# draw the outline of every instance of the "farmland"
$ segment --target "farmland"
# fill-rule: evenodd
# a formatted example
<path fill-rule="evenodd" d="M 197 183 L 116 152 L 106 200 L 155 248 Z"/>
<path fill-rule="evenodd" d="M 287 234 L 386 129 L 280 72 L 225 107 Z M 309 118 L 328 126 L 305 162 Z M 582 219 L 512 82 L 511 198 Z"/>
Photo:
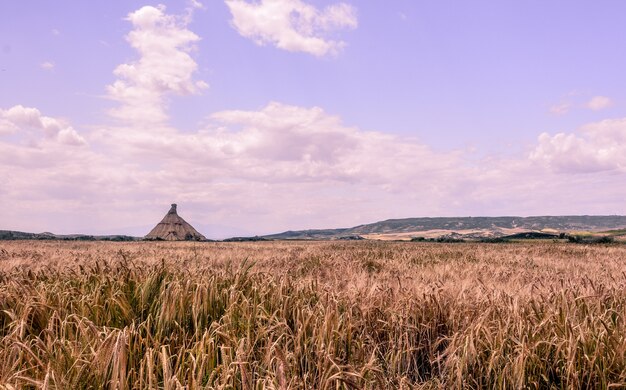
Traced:
<path fill-rule="evenodd" d="M 547 241 L 497 244 L 471 243 L 445 244 L 422 242 L 273 242 L 217 243 L 9 241 L 0 243 L 0 385 L 9 388 L 190 388 L 283 389 L 394 388 L 618 388 L 626 384 L 626 245 L 580 245 Z"/>

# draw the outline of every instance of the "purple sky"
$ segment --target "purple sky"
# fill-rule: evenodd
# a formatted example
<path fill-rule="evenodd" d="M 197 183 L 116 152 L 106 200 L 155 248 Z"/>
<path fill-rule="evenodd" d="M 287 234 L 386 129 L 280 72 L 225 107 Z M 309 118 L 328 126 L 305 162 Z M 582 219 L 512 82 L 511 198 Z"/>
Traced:
<path fill-rule="evenodd" d="M 210 0 L 151 3 L 135 1 L 0 1 L 0 204 L 0 229 L 63 233 L 118 233 L 145 235 L 176 201 L 181 215 L 209 237 L 271 233 L 289 229 L 347 227 L 383 219 L 422 216 L 602 214 L 626 214 L 626 53 L 622 49 L 626 33 L 626 1 L 450 1 Z"/>

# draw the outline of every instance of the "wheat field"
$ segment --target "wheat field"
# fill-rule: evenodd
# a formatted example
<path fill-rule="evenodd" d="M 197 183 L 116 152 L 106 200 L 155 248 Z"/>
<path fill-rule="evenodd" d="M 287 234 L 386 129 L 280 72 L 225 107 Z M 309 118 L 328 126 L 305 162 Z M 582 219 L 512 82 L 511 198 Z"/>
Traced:
<path fill-rule="evenodd" d="M 13 241 L 0 243 L 0 388 L 11 389 L 415 389 L 626 388 L 626 245 L 581 245 L 547 242 L 492 244 L 466 243 L 456 244 L 377 242 L 137 243 Z"/>

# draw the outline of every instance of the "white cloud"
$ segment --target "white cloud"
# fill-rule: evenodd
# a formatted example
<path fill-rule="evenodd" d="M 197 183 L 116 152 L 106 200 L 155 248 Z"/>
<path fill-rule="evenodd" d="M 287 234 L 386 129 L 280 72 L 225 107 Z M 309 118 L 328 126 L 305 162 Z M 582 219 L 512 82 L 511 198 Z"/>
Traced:
<path fill-rule="evenodd" d="M 301 0 L 262 0 L 258 2 L 250 2 L 246 0 L 224 0 L 233 17 L 231 21 L 233 27 L 243 36 L 251 39 L 258 45 L 272 44 L 278 48 L 294 52 L 300 51 L 317 56 L 322 56 L 338 53 L 345 46 L 345 42 L 329 39 L 327 35 L 337 29 L 346 28 L 355 29 L 358 23 L 355 8 L 345 3 L 339 3 L 328 6 L 321 10 Z"/>
<path fill-rule="evenodd" d="M 584 126 L 578 134 L 570 133 L 559 133 L 553 136 L 544 133 L 539 136 L 538 144 L 531 154 L 531 160 L 543 162 L 556 171 L 572 173 L 607 171 L 615 170 L 626 171 L 626 118 L 620 119 L 606 120 Z"/>
<path fill-rule="evenodd" d="M 6 110 L 0 109 L 0 133 L 15 133 L 19 131 L 27 131 L 32 130 L 39 131 L 49 140 L 54 140 L 62 144 L 76 146 L 86 144 L 86 140 L 69 125 L 62 120 L 42 115 L 38 109 L 34 108 L 25 107 L 21 105 L 17 105 Z"/>
<path fill-rule="evenodd" d="M 57 29 L 55 28 L 51 30 L 51 33 L 56 36 L 62 35 L 61 34 L 61 32 Z"/>
<path fill-rule="evenodd" d="M 603 96 L 595 96 L 589 100 L 586 105 L 586 107 L 594 111 L 599 111 L 610 107 L 614 104 L 610 98 Z"/>
<path fill-rule="evenodd" d="M 366 183 L 383 186 L 389 189 L 419 182 L 423 186 L 433 185 L 435 181 L 449 174 L 444 171 L 461 174 L 463 169 L 459 167 L 458 153 L 436 153 L 414 140 L 401 138 L 378 132 L 362 130 L 344 125 L 339 117 L 328 114 L 319 107 L 306 108 L 273 102 L 257 111 L 223 111 L 211 115 L 211 126 L 196 133 L 183 133 L 172 131 L 162 135 L 137 136 L 131 132 L 121 131 L 112 136 L 106 134 L 99 139 L 126 149 L 127 153 L 146 158 L 153 158 L 179 168 L 181 177 L 192 171 L 197 179 L 212 177 L 269 182 L 291 182 L 330 181 L 352 183 Z"/>
<path fill-rule="evenodd" d="M 54 62 L 46 61 L 42 63 L 41 62 L 40 66 L 42 69 L 47 70 L 52 70 L 55 66 Z"/>
<path fill-rule="evenodd" d="M 193 79 L 198 66 L 190 54 L 194 48 L 193 44 L 201 39 L 186 27 L 190 20 L 189 15 L 182 17 L 165 14 L 165 6 L 154 7 L 146 6 L 129 14 L 127 20 L 131 22 L 134 28 L 126 37 L 132 47 L 138 51 L 140 57 L 137 61 L 119 65 L 113 72 L 119 78 L 107 88 L 109 97 L 119 102 L 120 106 L 111 111 L 111 115 L 120 120 L 137 126 L 158 124 L 166 121 L 167 94 L 182 95 L 196 94 L 209 86 L 206 82 Z"/>
<path fill-rule="evenodd" d="M 20 130 L 19 129 L 14 123 L 8 120 L 1 117 L 0 118 L 0 135 L 2 135 L 13 134 Z"/>

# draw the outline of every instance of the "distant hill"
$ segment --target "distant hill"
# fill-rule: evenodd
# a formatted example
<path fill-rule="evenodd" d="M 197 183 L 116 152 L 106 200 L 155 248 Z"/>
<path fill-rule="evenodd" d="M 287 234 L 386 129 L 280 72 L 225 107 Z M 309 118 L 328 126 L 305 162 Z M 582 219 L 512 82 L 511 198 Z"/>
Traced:
<path fill-rule="evenodd" d="M 542 230 L 551 229 L 562 231 L 582 230 L 595 231 L 626 228 L 626 216 L 549 216 L 513 217 L 450 217 L 392 219 L 375 223 L 357 226 L 348 230 L 353 234 L 379 233 L 436 230 L 508 229 Z"/>
<path fill-rule="evenodd" d="M 397 238 L 415 236 L 423 234 L 434 237 L 452 235 L 461 238 L 500 237 L 518 233 L 546 231 L 563 232 L 583 231 L 594 232 L 622 229 L 626 228 L 626 216 L 544 216 L 522 217 L 511 216 L 497 217 L 448 217 L 392 219 L 353 227 L 345 229 L 333 229 L 292 231 L 264 236 L 268 239 L 334 239 L 363 236 L 371 238 L 383 238 L 387 236 Z"/>
<path fill-rule="evenodd" d="M 350 229 L 345 229 L 339 228 L 337 229 L 317 229 L 297 231 L 288 231 L 281 233 L 263 236 L 263 238 L 270 239 L 277 239 L 281 240 L 286 239 L 299 239 L 320 240 L 334 238 L 342 235 Z M 345 235 L 350 235 L 349 233 Z"/>
<path fill-rule="evenodd" d="M 15 231 L 0 230 L 0 240 L 62 240 L 85 241 L 134 241 L 141 240 L 142 238 L 123 235 L 108 235 L 98 236 L 78 234 L 68 235 L 57 235 L 49 232 L 41 233 L 31 233 Z"/>

